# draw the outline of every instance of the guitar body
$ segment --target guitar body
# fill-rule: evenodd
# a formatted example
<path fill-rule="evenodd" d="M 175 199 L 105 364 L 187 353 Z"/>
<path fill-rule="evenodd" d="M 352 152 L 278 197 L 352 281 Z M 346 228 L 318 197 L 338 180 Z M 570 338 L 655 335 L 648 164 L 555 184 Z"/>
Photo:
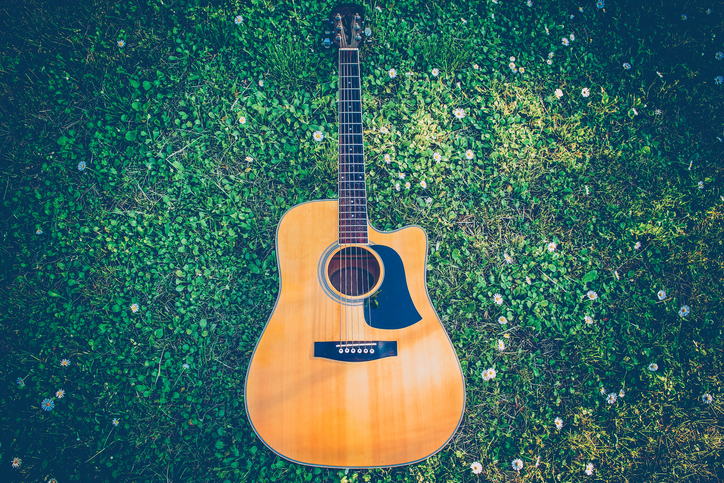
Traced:
<path fill-rule="evenodd" d="M 427 239 L 423 229 L 414 226 L 391 232 L 380 232 L 369 227 L 369 250 L 381 261 L 375 295 L 345 302 L 336 297 L 328 278 L 329 257 L 338 247 L 338 200 L 307 202 L 289 209 L 278 225 L 276 244 L 281 289 L 276 305 L 253 354 L 247 374 L 245 400 L 248 417 L 259 438 L 278 455 L 301 464 L 330 467 L 356 468 L 397 466 L 417 462 L 437 453 L 453 436 L 462 418 L 465 400 L 464 380 L 455 351 L 428 297 L 425 279 Z M 341 350 L 340 344 L 351 338 L 356 341 L 385 341 L 396 344 L 395 351 L 375 359 L 358 361 L 340 360 L 323 356 L 317 344 L 323 342 Z"/>

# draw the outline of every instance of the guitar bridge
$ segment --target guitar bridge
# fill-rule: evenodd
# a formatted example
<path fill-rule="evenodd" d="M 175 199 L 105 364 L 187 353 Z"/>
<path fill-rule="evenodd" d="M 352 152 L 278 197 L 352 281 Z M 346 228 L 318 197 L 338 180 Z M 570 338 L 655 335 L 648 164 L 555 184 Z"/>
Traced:
<path fill-rule="evenodd" d="M 345 362 L 363 362 L 390 357 L 397 356 L 397 341 L 330 341 L 326 342 L 314 342 L 314 357 L 323 358 Z"/>

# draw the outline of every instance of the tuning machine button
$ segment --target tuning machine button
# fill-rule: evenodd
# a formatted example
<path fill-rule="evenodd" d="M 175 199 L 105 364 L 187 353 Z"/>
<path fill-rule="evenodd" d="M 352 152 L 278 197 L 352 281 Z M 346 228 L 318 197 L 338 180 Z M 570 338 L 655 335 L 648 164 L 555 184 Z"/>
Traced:
<path fill-rule="evenodd" d="M 325 38 L 323 42 L 323 46 L 326 48 L 330 48 L 331 44 L 331 42 L 329 38 Z"/>

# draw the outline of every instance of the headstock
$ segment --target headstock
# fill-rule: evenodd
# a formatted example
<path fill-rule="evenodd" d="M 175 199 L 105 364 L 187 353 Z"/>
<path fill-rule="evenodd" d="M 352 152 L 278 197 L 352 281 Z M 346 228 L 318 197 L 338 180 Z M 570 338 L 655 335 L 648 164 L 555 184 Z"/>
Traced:
<path fill-rule="evenodd" d="M 332 43 L 341 48 L 359 48 L 364 41 L 365 33 L 363 26 L 363 10 L 362 6 L 349 3 L 342 3 L 333 8 L 331 15 L 325 22 L 325 28 L 327 36 L 324 40 L 324 46 L 329 47 Z"/>

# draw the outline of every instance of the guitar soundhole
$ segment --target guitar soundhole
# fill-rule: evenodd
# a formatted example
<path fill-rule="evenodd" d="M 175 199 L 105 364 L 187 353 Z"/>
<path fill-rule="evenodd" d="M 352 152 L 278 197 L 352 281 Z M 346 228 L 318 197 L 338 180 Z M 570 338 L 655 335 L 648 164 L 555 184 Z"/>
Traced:
<path fill-rule="evenodd" d="M 337 291 L 347 296 L 361 296 L 367 294 L 378 282 L 380 275 L 380 266 L 376 257 L 369 251 L 363 247 L 355 246 L 341 249 L 334 254 L 328 266 L 328 277 L 331 284 Z"/>

